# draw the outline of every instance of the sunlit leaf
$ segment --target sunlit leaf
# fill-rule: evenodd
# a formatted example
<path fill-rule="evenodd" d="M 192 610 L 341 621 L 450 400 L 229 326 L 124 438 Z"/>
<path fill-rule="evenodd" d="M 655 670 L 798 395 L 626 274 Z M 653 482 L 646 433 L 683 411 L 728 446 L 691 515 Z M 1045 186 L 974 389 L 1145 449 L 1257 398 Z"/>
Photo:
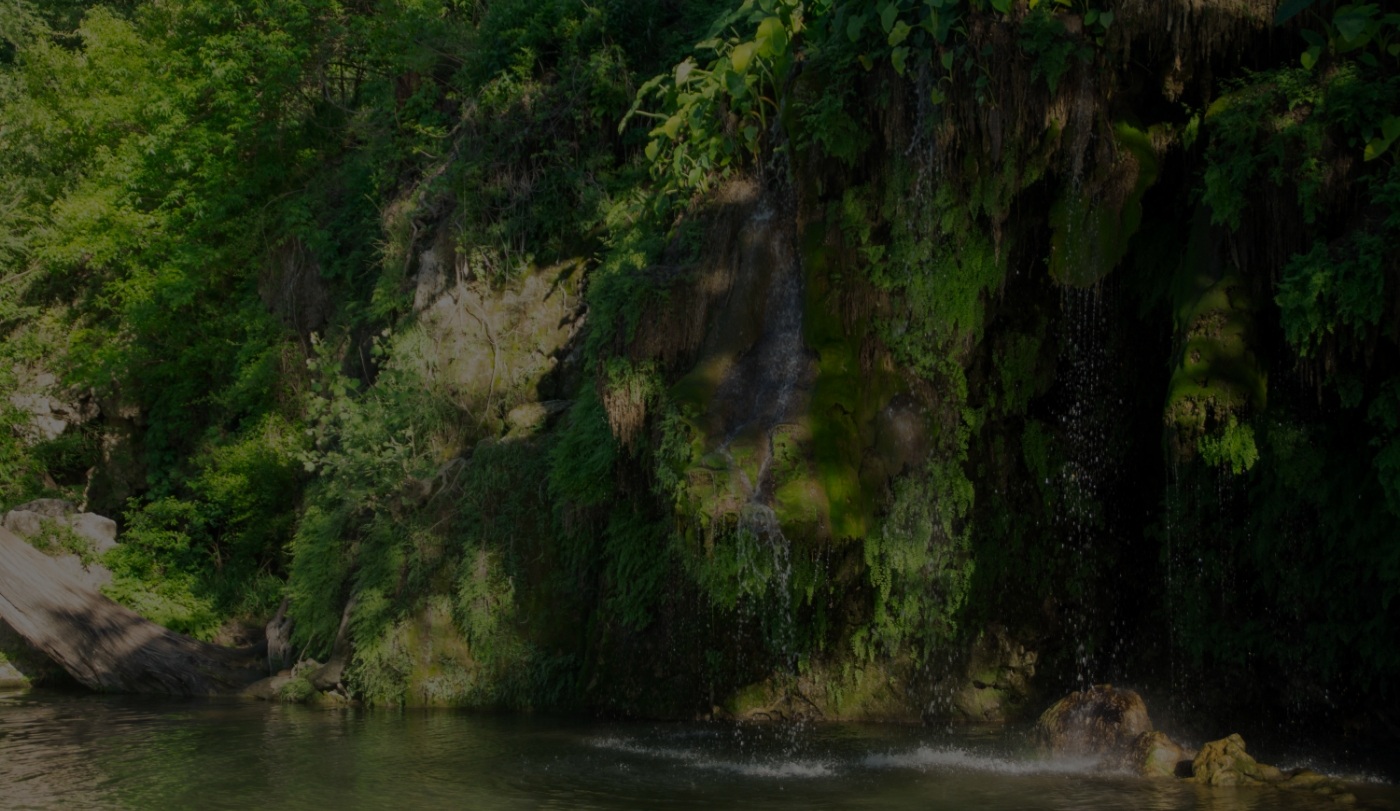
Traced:
<path fill-rule="evenodd" d="M 902 76 L 905 74 L 906 62 L 909 50 L 907 47 L 902 46 L 894 49 L 891 53 L 891 62 L 897 73 Z"/>
<path fill-rule="evenodd" d="M 788 34 L 781 21 L 776 17 L 767 17 L 759 24 L 755 42 L 758 47 L 758 55 L 765 57 L 772 57 L 787 50 L 788 40 Z"/>
<path fill-rule="evenodd" d="M 757 48 L 756 43 L 750 42 L 746 42 L 737 46 L 731 51 L 730 56 L 731 63 L 735 71 L 741 73 L 747 71 Z"/>
<path fill-rule="evenodd" d="M 678 86 L 686 83 L 695 67 L 695 63 L 688 57 L 675 67 L 675 82 Z"/>
<path fill-rule="evenodd" d="M 888 44 L 892 47 L 900 45 L 908 36 L 912 29 L 908 24 L 901 20 L 893 28 L 890 32 L 888 38 Z"/>

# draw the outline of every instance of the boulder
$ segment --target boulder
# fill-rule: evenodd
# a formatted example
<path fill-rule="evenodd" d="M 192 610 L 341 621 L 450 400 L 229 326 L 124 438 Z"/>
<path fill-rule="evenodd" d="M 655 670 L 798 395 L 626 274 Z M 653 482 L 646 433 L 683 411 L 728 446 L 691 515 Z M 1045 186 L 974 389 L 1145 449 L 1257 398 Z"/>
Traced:
<path fill-rule="evenodd" d="M 94 513 L 77 513 L 75 504 L 57 499 L 40 499 L 23 504 L 7 513 L 0 520 L 0 526 L 54 556 L 58 562 L 77 582 L 96 592 L 112 581 L 111 572 L 94 559 L 117 545 L 117 525 L 113 520 Z"/>
<path fill-rule="evenodd" d="M 1074 692 L 1054 704 L 1041 715 L 1036 727 L 1036 734 L 1041 744 L 1053 754 L 1072 756 L 1100 755 L 1112 759 L 1125 759 L 1139 737 L 1153 729 L 1144 701 L 1135 691 L 1118 689 L 1105 684 L 1094 686 L 1087 690 Z"/>
<path fill-rule="evenodd" d="M 1192 770 L 1192 761 L 1197 756 L 1196 752 L 1174 741 L 1161 731 L 1152 731 L 1141 734 L 1134 742 L 1130 749 L 1126 764 L 1131 770 L 1142 776 L 1149 777 L 1190 777 Z"/>
<path fill-rule="evenodd" d="M 68 519 L 69 525 L 79 536 L 87 539 L 92 542 L 94 551 L 100 555 L 117 546 L 117 538 L 118 530 L 116 522 L 109 518 L 93 513 L 79 513 Z"/>
<path fill-rule="evenodd" d="M 1244 740 L 1237 734 L 1232 734 L 1226 738 L 1204 744 L 1192 763 L 1193 781 L 1214 786 L 1260 785 L 1281 782 L 1286 776 L 1275 767 L 1259 763 L 1247 754 Z"/>
<path fill-rule="evenodd" d="M 23 512 L 34 513 L 45 518 L 64 518 L 77 512 L 77 506 L 71 502 L 62 499 L 44 498 L 24 503 L 15 507 L 12 512 Z"/>
<path fill-rule="evenodd" d="M 25 674 L 0 655 L 0 691 L 23 689 L 30 685 L 30 681 Z"/>
<path fill-rule="evenodd" d="M 91 512 L 78 512 L 75 504 L 59 499 L 38 499 L 18 506 L 3 516 L 3 526 L 15 534 L 31 539 L 41 534 L 47 521 L 73 531 L 79 537 L 89 541 L 95 554 L 101 555 L 117 545 L 117 523 L 111 519 Z"/>
<path fill-rule="evenodd" d="M 282 689 L 296 678 L 288 669 L 277 674 L 257 681 L 243 689 L 240 694 L 247 697 L 265 701 L 274 701 L 279 700 Z"/>

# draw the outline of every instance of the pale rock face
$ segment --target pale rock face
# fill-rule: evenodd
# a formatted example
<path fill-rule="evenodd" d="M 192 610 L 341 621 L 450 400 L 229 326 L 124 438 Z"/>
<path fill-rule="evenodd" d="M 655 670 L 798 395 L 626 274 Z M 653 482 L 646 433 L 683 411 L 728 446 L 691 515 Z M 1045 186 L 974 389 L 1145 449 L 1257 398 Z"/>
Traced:
<path fill-rule="evenodd" d="M 114 520 L 94 513 L 81 513 L 70 517 L 70 525 L 77 534 L 92 541 L 96 553 L 100 555 L 117 546 L 117 525 Z"/>
<path fill-rule="evenodd" d="M 80 537 L 90 541 L 94 552 L 100 555 L 116 546 L 118 529 L 115 520 L 94 513 L 86 512 L 79 513 L 73 503 L 57 499 L 40 499 L 20 505 L 4 515 L 2 523 L 5 528 L 23 537 L 33 538 L 43 531 L 44 522 L 49 521 L 70 529 Z"/>
<path fill-rule="evenodd" d="M 100 556 L 117 545 L 118 526 L 112 519 L 93 513 L 78 513 L 72 503 L 57 499 L 39 499 L 22 505 L 4 515 L 0 525 L 22 538 L 35 539 L 53 528 L 68 529 L 90 545 L 93 555 Z M 59 563 L 71 572 L 78 581 L 97 591 L 112 581 L 112 573 L 99 563 L 84 564 L 77 554 L 63 554 L 56 557 Z"/>
<path fill-rule="evenodd" d="M 11 404 L 29 417 L 28 422 L 17 426 L 21 440 L 30 444 L 56 439 L 66 431 L 69 426 L 88 421 L 96 416 L 96 407 L 67 392 L 69 396 L 65 399 L 55 376 L 47 372 L 39 372 L 26 382 L 22 383 L 18 390 L 10 396 Z"/>

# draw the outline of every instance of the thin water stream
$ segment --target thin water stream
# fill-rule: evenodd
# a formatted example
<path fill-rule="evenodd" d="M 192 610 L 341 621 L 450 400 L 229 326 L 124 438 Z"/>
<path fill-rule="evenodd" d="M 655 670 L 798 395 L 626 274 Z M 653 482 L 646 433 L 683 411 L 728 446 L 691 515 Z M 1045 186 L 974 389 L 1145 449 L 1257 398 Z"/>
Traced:
<path fill-rule="evenodd" d="M 486 716 L 453 711 L 322 710 L 251 702 L 152 699 L 36 692 L 0 696 L 0 806 L 9 809 L 243 809 L 642 809 L 679 808 L 810 809 L 1210 809 L 1214 811 L 1335 809 L 1332 799 L 1260 789 L 1215 789 L 1094 772 L 1086 762 L 1039 760 L 1018 734 L 843 725 L 809 725 L 793 736 L 780 726 L 673 723 L 608 723 L 521 716 Z M 1400 790 L 1374 781 L 1356 788 L 1362 807 L 1400 808 Z"/>

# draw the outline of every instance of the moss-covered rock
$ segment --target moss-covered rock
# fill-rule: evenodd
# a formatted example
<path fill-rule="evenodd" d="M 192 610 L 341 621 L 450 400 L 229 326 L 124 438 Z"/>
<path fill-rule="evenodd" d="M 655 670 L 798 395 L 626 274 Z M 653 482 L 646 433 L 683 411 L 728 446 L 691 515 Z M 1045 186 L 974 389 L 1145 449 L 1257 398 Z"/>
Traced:
<path fill-rule="evenodd" d="M 1275 767 L 1259 763 L 1247 753 L 1244 740 L 1236 733 L 1225 738 L 1204 744 L 1192 762 L 1192 779 L 1197 782 L 1213 786 L 1260 785 L 1279 782 L 1284 779 L 1283 773 Z"/>

